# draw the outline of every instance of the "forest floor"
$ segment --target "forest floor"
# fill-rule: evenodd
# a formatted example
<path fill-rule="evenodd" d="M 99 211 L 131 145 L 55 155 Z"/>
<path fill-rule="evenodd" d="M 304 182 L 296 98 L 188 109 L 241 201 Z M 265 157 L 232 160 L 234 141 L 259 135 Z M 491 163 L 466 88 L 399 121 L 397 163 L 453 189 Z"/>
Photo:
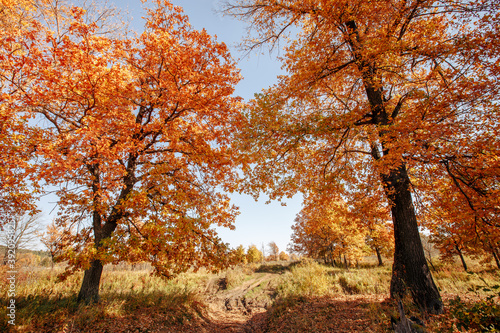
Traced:
<path fill-rule="evenodd" d="M 399 317 L 395 305 L 388 294 L 391 271 L 390 265 L 379 267 L 371 265 L 349 269 L 327 267 L 311 261 L 296 263 L 275 263 L 263 265 L 240 265 L 217 274 L 202 271 L 183 274 L 172 280 L 166 280 L 151 275 L 151 269 L 138 267 L 108 267 L 101 278 L 100 303 L 88 305 L 76 303 L 76 297 L 82 278 L 82 274 L 76 274 L 61 282 L 57 282 L 57 273 L 62 273 L 62 268 L 27 267 L 19 270 L 16 282 L 16 326 L 9 325 L 6 314 L 9 298 L 5 289 L 0 290 L 0 332 L 100 332 L 175 333 L 179 332 L 220 333 L 239 332 L 243 333 L 320 332 L 391 332 L 391 317 Z M 500 316 L 498 290 L 494 288 L 500 279 L 499 271 L 491 267 L 476 266 L 474 273 L 463 271 L 455 265 L 437 264 L 433 274 L 446 307 L 443 315 L 424 318 L 410 300 L 405 301 L 406 316 L 414 315 L 424 320 L 428 332 L 480 332 L 485 330 L 481 325 L 498 325 Z M 8 274 L 0 268 L 0 278 L 4 282 Z"/>
<path fill-rule="evenodd" d="M 295 300 L 295 306 L 283 313 L 280 321 L 272 323 L 273 312 L 280 311 L 273 307 L 280 272 L 258 272 L 246 278 L 244 282 L 234 287 L 229 288 L 227 278 L 214 278 L 210 280 L 204 293 L 204 301 L 207 306 L 206 312 L 203 316 L 203 320 L 196 321 L 188 325 L 182 325 L 183 332 L 221 333 L 306 332 L 374 332 L 381 331 L 373 317 L 381 314 L 372 312 L 384 305 L 389 307 L 388 295 L 351 295 L 312 297 L 306 300 Z M 179 332 L 182 327 L 171 327 L 159 331 L 165 333 Z"/>

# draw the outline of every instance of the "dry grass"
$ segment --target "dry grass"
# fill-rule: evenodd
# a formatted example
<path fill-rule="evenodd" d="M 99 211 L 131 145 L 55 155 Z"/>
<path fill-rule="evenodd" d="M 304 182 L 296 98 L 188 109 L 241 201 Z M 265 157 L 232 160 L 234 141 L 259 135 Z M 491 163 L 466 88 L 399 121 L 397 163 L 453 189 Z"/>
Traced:
<path fill-rule="evenodd" d="M 6 315 L 2 314 L 0 320 L 0 331 L 27 332 L 114 332 L 152 331 L 156 328 L 182 324 L 186 324 L 203 316 L 206 307 L 199 296 L 198 288 L 199 282 L 204 280 L 204 274 L 181 275 L 176 280 L 166 281 L 158 277 L 151 276 L 149 270 L 137 271 L 109 271 L 103 273 L 100 294 L 101 299 L 99 304 L 90 305 L 78 304 L 76 298 L 82 278 L 82 274 L 77 274 L 62 282 L 57 282 L 56 276 L 59 270 L 22 270 L 17 274 L 16 326 L 8 325 Z M 7 304 L 8 300 L 6 290 L 2 290 L 0 297 L 2 305 Z M 3 305 L 2 312 L 7 309 Z"/>
<path fill-rule="evenodd" d="M 283 276 L 277 289 L 278 297 L 270 313 L 270 323 L 269 332 L 363 332 L 367 331 L 374 332 L 390 331 L 390 317 L 398 317 L 394 305 L 389 298 L 389 290 L 391 275 L 391 266 L 380 267 L 365 265 L 360 268 L 348 270 L 323 266 L 309 260 L 298 265 Z M 424 317 L 409 299 L 404 302 L 408 315 L 414 315 L 425 320 L 429 332 L 459 332 L 456 326 L 460 327 L 459 315 L 465 317 L 490 316 L 488 320 L 495 320 L 490 312 L 479 310 L 477 304 L 483 304 L 488 297 L 498 303 L 500 299 L 495 296 L 493 288 L 500 280 L 500 273 L 490 265 L 484 265 L 474 262 L 474 272 L 466 272 L 454 263 L 436 265 L 438 270 L 433 275 L 445 303 L 446 309 L 444 314 L 439 316 Z M 463 332 L 477 332 L 472 328 L 466 329 L 462 326 Z M 332 317 L 344 319 L 335 321 L 332 326 Z M 458 295 L 461 299 L 460 303 L 455 302 Z M 345 309 L 339 312 L 339 307 Z M 496 319 L 500 324 L 500 317 Z M 476 318 L 471 320 L 482 321 Z"/>
<path fill-rule="evenodd" d="M 6 287 L 1 289 L 0 331 L 27 332 L 237 332 L 244 326 L 256 332 L 383 332 L 389 330 L 390 316 L 398 316 L 388 294 L 392 268 L 388 265 L 381 267 L 366 265 L 348 270 L 324 266 L 310 260 L 291 265 L 237 266 L 217 275 L 204 271 L 182 274 L 170 281 L 151 275 L 148 266 L 136 266 L 134 270 L 127 266 L 107 268 L 103 275 L 100 292 L 101 302 L 95 305 L 77 304 L 76 297 L 83 274 L 77 274 L 62 282 L 57 282 L 56 276 L 62 268 L 22 268 L 17 275 L 16 327 L 9 326 L 5 313 L 8 300 Z M 484 290 L 484 286 L 493 286 L 500 281 L 499 271 L 476 262 L 473 266 L 474 273 L 464 272 L 459 265 L 452 263 L 435 263 L 437 270 L 433 274 L 447 308 L 444 315 L 425 318 L 430 332 L 458 332 L 456 326 L 460 324 L 457 318 L 490 295 L 492 291 Z M 272 297 L 267 313 L 247 317 L 247 323 L 238 328 L 227 323 L 228 319 L 212 321 L 206 292 L 210 292 L 209 284 L 225 278 L 227 290 L 239 290 L 253 283 L 251 279 L 259 279 L 263 277 L 266 282 L 246 291 L 248 297 L 256 298 L 261 293 Z M 406 309 L 411 314 L 422 316 L 410 302 L 406 302 Z M 6 268 L 0 268 L 0 278 L 6 282 Z M 465 306 L 463 312 L 456 312 L 457 304 Z M 457 296 L 461 297 L 461 303 L 452 303 Z"/>

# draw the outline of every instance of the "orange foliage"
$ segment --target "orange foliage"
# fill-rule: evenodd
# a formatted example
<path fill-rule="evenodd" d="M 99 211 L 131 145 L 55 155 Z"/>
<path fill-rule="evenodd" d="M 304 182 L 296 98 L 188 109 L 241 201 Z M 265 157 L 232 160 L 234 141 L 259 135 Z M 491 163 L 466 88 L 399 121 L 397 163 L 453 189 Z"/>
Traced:
<path fill-rule="evenodd" d="M 493 256 L 500 268 L 500 253 L 498 247 L 500 243 L 500 223 L 497 205 L 493 202 L 498 200 L 495 187 L 486 185 L 492 180 L 479 177 L 472 171 L 459 180 L 444 176 L 440 184 L 434 188 L 429 188 L 427 194 L 431 193 L 423 204 L 421 212 L 425 227 L 431 232 L 431 239 L 437 248 L 441 249 L 441 255 L 445 258 L 449 258 L 455 255 L 465 254 L 479 256 Z M 466 183 L 468 178 L 476 180 L 477 184 L 470 186 Z"/>
<path fill-rule="evenodd" d="M 435 200 L 432 196 L 452 190 L 454 196 L 462 196 L 469 207 L 459 214 L 462 219 L 476 219 L 477 224 L 494 226 L 498 231 L 498 195 L 500 114 L 498 110 L 499 100 L 499 60 L 500 10 L 498 1 L 489 0 L 451 1 L 403 1 L 313 0 L 309 1 L 273 0 L 236 0 L 227 6 L 228 12 L 251 23 L 251 32 L 244 46 L 254 49 L 267 44 L 274 47 L 281 42 L 286 43 L 281 60 L 287 74 L 280 77 L 278 83 L 257 96 L 247 114 L 247 128 L 240 140 L 240 146 L 248 152 L 249 164 L 245 171 L 250 185 L 248 192 L 268 191 L 273 199 L 290 196 L 298 191 L 321 194 L 327 201 L 316 205 L 329 206 L 332 196 L 322 195 L 326 191 L 348 199 L 368 193 L 368 200 L 378 204 L 384 194 L 392 212 L 395 232 L 395 261 L 391 292 L 401 294 L 409 287 L 418 305 L 435 313 L 442 313 L 442 303 L 428 269 L 418 235 L 418 227 L 412 194 L 419 193 L 423 202 Z M 453 211 L 454 201 L 437 199 L 446 204 L 447 211 Z M 451 178 L 455 186 L 441 187 L 444 182 Z M 414 181 L 419 178 L 428 178 L 427 184 Z"/>
<path fill-rule="evenodd" d="M 38 37 L 39 25 L 34 16 L 34 8 L 31 1 L 22 1 L 0 0 L 0 7 L 0 227 L 14 216 L 21 215 L 25 212 L 37 210 L 34 202 L 38 189 L 36 179 L 30 176 L 32 151 L 37 138 L 36 133 L 31 133 L 27 127 L 27 116 L 18 114 L 11 105 L 16 103 L 19 96 L 24 88 L 30 84 L 31 74 L 24 69 L 24 56 L 27 52 L 33 40 Z"/>
<path fill-rule="evenodd" d="M 31 170 L 33 177 L 59 189 L 59 213 L 55 227 L 65 231 L 64 242 L 59 242 L 58 259 L 68 261 L 72 270 L 88 269 L 91 262 L 114 263 L 121 261 L 151 261 L 158 272 L 167 276 L 195 267 L 206 266 L 214 268 L 226 265 L 226 245 L 220 241 L 212 225 L 231 227 L 237 212 L 226 196 L 217 192 L 216 187 L 232 190 L 237 174 L 232 170 L 235 163 L 229 151 L 232 131 L 228 127 L 238 125 L 240 99 L 231 96 L 240 76 L 226 46 L 202 31 L 193 30 L 181 9 L 164 0 L 155 0 L 147 15 L 144 32 L 137 37 L 115 36 L 103 33 L 102 21 L 89 21 L 84 8 L 59 6 L 49 12 L 42 7 L 44 22 L 32 18 L 34 26 L 26 25 L 27 33 L 16 26 L 1 46 L 2 66 L 7 67 L 1 75 L 5 83 L 1 110 L 21 119 L 36 119 L 29 129 L 38 136 L 33 148 L 36 159 L 36 170 Z M 8 45 L 23 45 L 19 51 L 9 52 Z"/>
<path fill-rule="evenodd" d="M 306 199 L 306 204 L 295 220 L 296 224 L 292 226 L 293 232 L 291 249 L 295 252 L 304 254 L 312 258 L 320 258 L 332 263 L 339 258 L 347 259 L 352 262 L 359 260 L 367 253 L 368 245 L 374 250 L 378 249 L 386 255 L 390 253 L 393 245 L 392 231 L 386 220 L 378 221 L 362 219 L 354 206 L 350 207 L 342 200 L 330 202 L 323 200 L 318 201 L 318 196 Z"/>
<path fill-rule="evenodd" d="M 366 229 L 361 225 L 361 221 L 349 219 L 350 214 L 349 209 L 344 201 L 341 200 L 328 204 L 323 203 L 319 205 L 313 202 L 307 202 L 307 203 L 295 220 L 296 224 L 292 226 L 294 232 L 292 236 L 292 251 L 304 254 L 312 258 L 324 258 L 325 261 L 333 263 L 337 258 L 343 257 L 348 260 L 354 262 L 362 258 L 365 252 L 365 247 Z"/>
<path fill-rule="evenodd" d="M 239 142 L 260 164 L 247 172 L 256 193 L 262 189 L 269 190 L 274 198 L 291 195 L 298 191 L 322 191 L 326 188 L 333 192 L 352 196 L 374 186 L 376 190 L 369 194 L 376 202 L 381 194 L 380 177 L 404 161 L 413 179 L 425 172 L 435 187 L 447 175 L 443 171 L 449 164 L 451 172 L 470 192 L 488 192 L 487 201 L 475 200 L 473 204 L 476 211 L 498 207 L 498 137 L 499 125 L 497 77 L 499 73 L 498 56 L 498 4 L 491 1 L 468 1 L 460 6 L 454 2 L 441 2 L 441 11 L 437 11 L 433 1 L 414 2 L 398 1 L 361 2 L 357 1 L 313 1 L 301 2 L 283 1 L 234 1 L 227 11 L 252 21 L 254 30 L 245 45 L 251 48 L 281 42 L 291 26 L 298 29 L 298 37 L 288 42 L 281 60 L 289 74 L 280 77 L 278 84 L 257 95 L 252 108 L 247 111 L 247 130 Z M 381 97 L 383 110 L 376 111 L 369 95 L 373 93 Z M 471 22 L 468 16 L 476 12 L 478 19 Z M 478 187 L 479 181 L 489 182 L 484 189 Z M 358 28 L 348 27 L 355 23 Z M 379 117 L 387 117 L 383 122 Z"/>

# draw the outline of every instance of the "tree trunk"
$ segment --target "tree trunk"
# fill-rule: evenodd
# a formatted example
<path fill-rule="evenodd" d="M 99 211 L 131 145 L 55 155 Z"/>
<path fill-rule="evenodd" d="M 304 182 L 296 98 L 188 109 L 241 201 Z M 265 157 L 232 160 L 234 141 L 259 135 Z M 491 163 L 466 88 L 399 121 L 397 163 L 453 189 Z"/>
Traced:
<path fill-rule="evenodd" d="M 388 174 L 382 174 L 382 180 L 386 190 L 386 194 L 391 204 L 391 208 L 394 227 L 395 247 L 393 270 L 390 289 L 391 297 L 396 298 L 402 298 L 409 290 L 415 303 L 419 305 L 423 311 L 435 314 L 439 314 L 443 312 L 443 304 L 438 290 L 434 282 L 426 260 L 418 229 L 417 221 L 411 195 L 410 184 L 405 164 L 403 163 L 397 168 L 390 170 Z"/>
<path fill-rule="evenodd" d="M 461 247 L 455 246 L 456 249 L 458 253 L 462 263 L 464 269 L 467 273 L 468 270 L 463 254 L 460 248 Z"/>
<path fill-rule="evenodd" d="M 377 247 L 375 248 L 376 252 L 378 261 L 378 266 L 383 266 L 383 262 L 382 257 L 380 251 L 381 250 Z"/>
<path fill-rule="evenodd" d="M 91 303 L 95 303 L 99 301 L 99 289 L 100 281 L 103 269 L 103 264 L 99 259 L 93 258 L 91 262 L 90 268 L 85 271 L 83 280 L 77 300 L 79 302 L 83 301 L 88 304 Z M 110 238 L 117 225 L 115 216 L 119 214 L 112 213 L 110 219 L 105 224 L 101 225 L 102 219 L 100 215 L 97 211 L 94 211 L 93 221 L 95 238 L 94 241 L 94 245 L 98 253 L 103 250 L 102 243 L 103 240 Z"/>
<path fill-rule="evenodd" d="M 497 265 L 498 269 L 500 269 L 500 262 L 499 257 L 495 248 L 492 249 L 493 256 Z"/>
<path fill-rule="evenodd" d="M 83 301 L 88 304 L 89 303 L 95 303 L 99 301 L 99 289 L 100 281 L 103 269 L 101 261 L 97 260 L 93 260 L 90 268 L 85 271 L 84 276 L 81 287 L 78 297 L 77 301 L 79 302 Z"/>
<path fill-rule="evenodd" d="M 391 205 L 392 217 L 394 226 L 395 246 L 393 273 L 391 283 L 391 297 L 403 297 L 409 289 L 415 302 L 425 311 L 438 314 L 443 312 L 443 304 L 438 291 L 428 267 L 419 234 L 417 221 L 411 195 L 410 184 L 405 163 L 401 162 L 399 166 L 392 169 L 387 173 L 381 172 L 381 176 L 387 197 Z M 344 22 L 349 32 L 348 42 L 352 49 L 359 70 L 362 76 L 367 98 L 370 105 L 370 111 L 368 115 L 372 124 L 377 126 L 384 156 L 389 155 L 390 144 L 398 139 L 388 129 L 401 110 L 402 100 L 389 112 L 386 108 L 382 77 L 377 76 L 377 70 L 372 59 L 364 55 L 364 41 L 359 32 L 355 21 L 351 20 Z M 372 155 L 376 161 L 381 159 L 380 152 L 377 145 L 372 143 Z M 402 160 L 402 155 L 398 160 Z"/>

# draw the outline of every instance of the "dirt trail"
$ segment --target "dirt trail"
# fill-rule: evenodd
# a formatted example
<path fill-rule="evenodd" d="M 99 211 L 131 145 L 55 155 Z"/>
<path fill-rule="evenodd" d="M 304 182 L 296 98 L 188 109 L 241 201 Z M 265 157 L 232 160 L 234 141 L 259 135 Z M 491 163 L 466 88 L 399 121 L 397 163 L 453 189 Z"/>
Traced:
<path fill-rule="evenodd" d="M 272 274 L 266 273 L 258 273 L 250 279 L 237 286 L 230 288 L 228 288 L 226 280 L 223 278 L 216 281 L 217 289 L 215 293 L 209 293 L 208 298 L 210 304 L 216 307 L 220 307 L 227 311 L 239 311 L 250 315 L 255 310 L 262 309 L 262 308 L 266 309 L 268 305 L 268 301 L 272 298 L 273 291 L 269 289 L 270 282 L 273 278 Z"/>
<path fill-rule="evenodd" d="M 276 296 L 276 290 L 283 270 L 271 269 L 245 276 L 245 281 L 234 282 L 234 286 L 228 285 L 227 277 L 215 277 L 208 281 L 202 293 L 204 298 L 203 303 L 207 305 L 206 309 L 200 319 L 189 323 L 184 323 L 180 326 L 165 329 L 160 333 L 260 333 L 293 331 L 300 332 L 382 332 L 379 311 L 390 306 L 387 295 L 347 295 L 316 297 L 309 299 L 305 302 L 298 302 L 275 318 L 270 318 L 268 311 Z"/>
<path fill-rule="evenodd" d="M 275 290 L 277 283 L 277 278 L 280 274 L 265 272 L 257 272 L 250 275 L 245 275 L 245 280 L 240 282 L 233 286 L 228 285 L 227 277 L 215 277 L 209 280 L 202 294 L 204 299 L 203 303 L 207 305 L 206 312 L 201 316 L 202 320 L 183 324 L 179 327 L 165 328 L 159 332 L 164 333 L 178 333 L 181 328 L 183 333 L 263 333 L 267 331 L 266 328 L 267 309 L 271 305 L 275 295 Z"/>
<path fill-rule="evenodd" d="M 234 287 L 228 289 L 227 282 L 224 278 L 211 280 L 207 287 L 206 293 L 207 301 L 209 305 L 209 322 L 206 328 L 209 333 L 211 329 L 218 332 L 259 332 L 263 331 L 262 324 L 263 326 L 266 311 L 274 296 L 272 281 L 276 276 L 275 274 L 265 273 L 257 273 L 249 279 Z"/>

